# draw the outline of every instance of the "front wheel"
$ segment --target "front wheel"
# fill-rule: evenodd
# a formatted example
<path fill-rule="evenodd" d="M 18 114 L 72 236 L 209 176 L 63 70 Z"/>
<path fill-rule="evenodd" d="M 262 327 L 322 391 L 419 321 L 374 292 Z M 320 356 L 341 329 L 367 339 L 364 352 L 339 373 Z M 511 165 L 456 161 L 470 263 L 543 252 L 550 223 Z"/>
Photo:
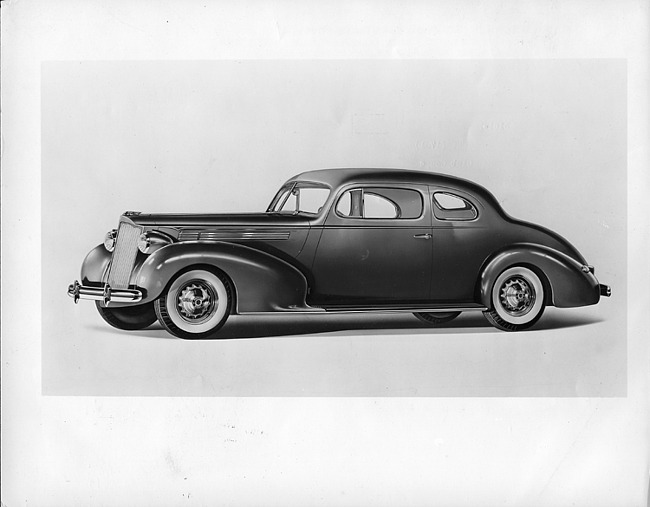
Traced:
<path fill-rule="evenodd" d="M 538 275 L 528 268 L 517 266 L 505 270 L 496 280 L 493 286 L 491 294 L 491 309 L 484 312 L 485 316 L 490 323 L 501 330 L 510 331 L 517 331 L 529 328 L 535 324 L 543 314 L 545 297 L 544 287 Z"/>
<path fill-rule="evenodd" d="M 120 307 L 104 307 L 99 301 L 95 301 L 97 310 L 102 318 L 113 327 L 123 330 L 139 330 L 147 327 L 155 322 L 157 318 L 153 303 L 148 303 L 139 305 Z"/>
<path fill-rule="evenodd" d="M 435 326 L 443 324 L 451 321 L 461 314 L 461 312 L 414 312 L 414 316 L 423 322 L 427 323 L 428 325 Z"/>
<path fill-rule="evenodd" d="M 154 305 L 158 319 L 166 330 L 175 336 L 186 339 L 197 339 L 206 338 L 212 335 L 223 326 L 230 313 L 232 305 L 232 292 L 229 282 L 224 275 L 219 274 L 203 269 L 194 269 L 178 274 Z"/>

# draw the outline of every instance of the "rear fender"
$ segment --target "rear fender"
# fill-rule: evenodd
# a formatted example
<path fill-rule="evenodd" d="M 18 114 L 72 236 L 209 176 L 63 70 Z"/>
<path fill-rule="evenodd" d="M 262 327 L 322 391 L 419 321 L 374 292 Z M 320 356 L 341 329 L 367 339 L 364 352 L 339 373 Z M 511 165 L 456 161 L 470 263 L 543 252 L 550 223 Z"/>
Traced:
<path fill-rule="evenodd" d="M 236 313 L 280 311 L 292 307 L 304 307 L 307 290 L 307 283 L 305 277 L 298 269 L 286 262 L 261 251 L 242 245 L 223 242 L 205 242 L 194 241 L 170 244 L 151 254 L 142 265 L 135 279 L 136 286 L 146 290 L 143 302 L 153 301 L 159 297 L 172 278 L 179 272 L 189 267 L 201 265 L 215 268 L 223 272 L 233 283 L 236 295 Z"/>
<path fill-rule="evenodd" d="M 480 301 L 485 307 L 492 308 L 491 291 L 496 278 L 506 269 L 513 266 L 523 266 L 535 271 L 542 280 L 548 293 L 546 297 L 546 304 L 558 307 L 577 307 L 595 304 L 599 301 L 600 295 L 598 281 L 592 273 L 582 271 L 582 264 L 565 254 L 543 245 L 527 243 L 519 243 L 497 253 L 487 261 L 482 271 L 477 290 Z"/>

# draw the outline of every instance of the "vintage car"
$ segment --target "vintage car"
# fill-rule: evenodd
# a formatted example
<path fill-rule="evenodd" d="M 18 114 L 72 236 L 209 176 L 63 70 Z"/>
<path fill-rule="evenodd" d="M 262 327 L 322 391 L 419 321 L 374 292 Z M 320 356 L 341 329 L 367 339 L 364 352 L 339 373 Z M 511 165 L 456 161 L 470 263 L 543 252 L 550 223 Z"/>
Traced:
<path fill-rule="evenodd" d="M 214 336 L 231 314 L 369 312 L 410 312 L 430 326 L 446 323 L 466 311 L 482 311 L 489 322 L 501 330 L 516 331 L 532 327 L 541 317 L 545 306 L 574 307 L 597 304 L 601 296 L 610 296 L 610 287 L 598 283 L 593 268 L 568 241 L 548 229 L 514 219 L 506 214 L 492 194 L 475 183 L 447 175 L 405 170 L 379 169 L 329 169 L 306 172 L 293 177 L 280 188 L 265 213 L 237 214 L 148 214 L 126 211 L 120 218 L 118 228 L 108 232 L 103 243 L 91 251 L 83 262 L 80 279 L 67 288 L 72 299 L 93 299 L 102 318 L 117 329 L 143 329 L 158 320 L 165 329 L 177 337 L 192 339 Z"/>

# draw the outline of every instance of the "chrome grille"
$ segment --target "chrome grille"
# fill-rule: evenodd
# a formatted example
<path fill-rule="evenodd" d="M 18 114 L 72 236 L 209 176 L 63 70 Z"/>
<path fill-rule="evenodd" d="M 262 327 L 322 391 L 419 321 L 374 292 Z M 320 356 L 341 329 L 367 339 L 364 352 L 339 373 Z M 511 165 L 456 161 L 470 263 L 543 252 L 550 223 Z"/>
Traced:
<path fill-rule="evenodd" d="M 115 248 L 112 257 L 112 261 L 108 278 L 108 282 L 111 288 L 128 288 L 130 277 L 138 250 L 138 244 L 139 238 L 142 232 L 142 227 L 123 221 L 119 225 Z"/>

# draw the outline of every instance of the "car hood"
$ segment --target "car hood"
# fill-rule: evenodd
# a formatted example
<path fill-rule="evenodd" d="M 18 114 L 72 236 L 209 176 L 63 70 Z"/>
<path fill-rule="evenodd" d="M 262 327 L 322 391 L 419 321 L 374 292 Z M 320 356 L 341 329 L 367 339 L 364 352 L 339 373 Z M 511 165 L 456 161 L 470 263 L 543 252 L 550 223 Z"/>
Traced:
<path fill-rule="evenodd" d="M 272 213 L 204 214 L 159 214 L 126 212 L 125 216 L 136 224 L 144 226 L 167 227 L 181 228 L 186 227 L 243 227 L 308 226 L 309 220 L 303 215 Z"/>

